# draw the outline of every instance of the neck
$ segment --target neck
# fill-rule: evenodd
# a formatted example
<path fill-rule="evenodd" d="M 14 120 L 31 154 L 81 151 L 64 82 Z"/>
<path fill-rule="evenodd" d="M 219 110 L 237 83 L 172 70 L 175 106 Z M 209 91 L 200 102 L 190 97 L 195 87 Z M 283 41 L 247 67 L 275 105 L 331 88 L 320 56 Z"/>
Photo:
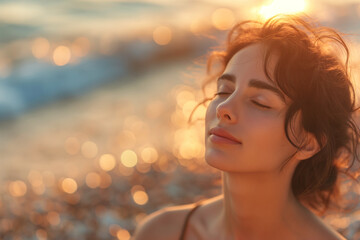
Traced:
<path fill-rule="evenodd" d="M 224 192 L 223 207 L 223 211 L 222 215 L 223 219 L 224 227 L 229 236 L 233 236 L 237 239 L 253 239 L 265 239 L 269 238 L 270 234 L 278 234 L 283 229 L 291 229 L 290 223 L 293 222 L 294 216 L 298 215 L 300 210 L 303 208 L 294 196 L 291 190 L 291 175 L 286 175 L 287 173 L 254 173 L 235 173 L 223 172 L 223 188 Z"/>

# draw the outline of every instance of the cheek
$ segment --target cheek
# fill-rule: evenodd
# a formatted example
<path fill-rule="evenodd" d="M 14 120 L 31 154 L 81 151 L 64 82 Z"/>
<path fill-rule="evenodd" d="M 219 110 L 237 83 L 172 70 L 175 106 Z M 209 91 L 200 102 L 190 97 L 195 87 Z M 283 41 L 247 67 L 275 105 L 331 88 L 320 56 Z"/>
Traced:
<path fill-rule="evenodd" d="M 244 135 L 247 141 L 244 145 L 244 147 L 248 146 L 248 150 L 254 158 L 263 159 L 267 159 L 270 165 L 282 163 L 284 161 L 293 153 L 294 153 L 295 149 L 288 140 L 285 135 L 284 128 L 284 123 L 281 121 L 270 120 L 266 121 L 263 117 L 262 121 L 249 121 L 249 128 L 243 129 L 245 130 Z"/>

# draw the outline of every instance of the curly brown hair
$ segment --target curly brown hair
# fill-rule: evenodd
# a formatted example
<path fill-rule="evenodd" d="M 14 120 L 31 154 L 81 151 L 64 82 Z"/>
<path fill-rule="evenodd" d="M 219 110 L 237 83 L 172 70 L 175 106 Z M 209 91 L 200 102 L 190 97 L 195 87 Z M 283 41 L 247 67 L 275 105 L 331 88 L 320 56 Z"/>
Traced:
<path fill-rule="evenodd" d="M 360 136 L 358 127 L 354 119 L 354 113 L 360 108 L 356 108 L 356 102 L 355 91 L 349 75 L 349 49 L 340 33 L 330 28 L 318 26 L 306 16 L 286 15 L 277 15 L 264 22 L 252 21 L 243 21 L 234 26 L 229 33 L 224 51 L 213 51 L 207 61 L 207 69 L 208 77 L 203 84 L 203 92 L 207 84 L 219 77 L 232 57 L 240 50 L 252 44 L 261 43 L 267 46 L 264 58 L 264 71 L 269 79 L 275 83 L 291 100 L 286 114 L 284 127 L 287 139 L 296 147 L 301 147 L 293 143 L 289 136 L 288 128 L 297 112 L 301 112 L 301 123 L 304 130 L 314 135 L 320 146 L 321 150 L 313 156 L 299 163 L 296 168 L 292 180 L 292 191 L 297 198 L 316 211 L 324 213 L 329 207 L 330 202 L 337 202 L 341 198 L 340 190 L 339 174 L 343 173 L 355 180 L 354 172 L 350 171 L 355 161 L 360 162 L 357 152 Z M 267 70 L 269 59 L 273 53 L 279 56 L 272 80 Z M 338 56 L 341 50 L 345 53 L 345 62 Z M 206 98 L 198 105 L 203 104 L 213 98 Z M 220 67 L 216 71 L 214 66 L 220 63 Z"/>

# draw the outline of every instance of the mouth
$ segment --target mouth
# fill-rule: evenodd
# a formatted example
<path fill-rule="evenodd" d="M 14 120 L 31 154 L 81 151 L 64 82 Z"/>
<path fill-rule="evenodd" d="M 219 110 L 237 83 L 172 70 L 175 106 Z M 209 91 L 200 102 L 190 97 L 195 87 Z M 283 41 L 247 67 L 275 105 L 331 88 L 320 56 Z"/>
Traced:
<path fill-rule="evenodd" d="M 224 129 L 219 127 L 215 127 L 215 128 L 210 129 L 209 134 L 209 138 L 211 142 L 219 144 L 242 144 L 240 140 L 237 139 Z"/>

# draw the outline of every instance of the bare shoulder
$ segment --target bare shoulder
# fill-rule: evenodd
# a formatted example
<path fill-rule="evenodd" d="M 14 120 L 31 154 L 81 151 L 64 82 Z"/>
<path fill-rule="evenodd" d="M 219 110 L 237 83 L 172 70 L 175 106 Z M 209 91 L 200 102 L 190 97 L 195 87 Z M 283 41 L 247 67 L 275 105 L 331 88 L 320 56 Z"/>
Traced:
<path fill-rule="evenodd" d="M 310 231 L 312 236 L 312 239 L 321 240 L 347 240 L 346 238 L 334 229 L 328 224 L 323 220 L 320 217 L 316 216 L 316 222 L 314 222 L 312 231 Z"/>
<path fill-rule="evenodd" d="M 188 205 L 184 205 L 171 207 L 167 207 L 159 210 L 149 215 L 137 226 L 134 234 L 132 240 L 150 240 L 154 239 L 159 240 L 176 240 L 180 237 L 182 228 L 185 218 L 187 214 L 194 205 L 189 203 Z"/>
<path fill-rule="evenodd" d="M 333 240 L 348 240 L 345 237 L 338 232 L 334 230 L 334 229 L 329 226 L 326 226 L 325 233 L 324 231 L 323 238 L 321 239 L 328 240 L 326 239 Z"/>
<path fill-rule="evenodd" d="M 321 240 L 347 240 L 344 236 L 332 229 L 324 229 L 326 230 L 322 230 L 316 238 L 316 239 Z"/>

